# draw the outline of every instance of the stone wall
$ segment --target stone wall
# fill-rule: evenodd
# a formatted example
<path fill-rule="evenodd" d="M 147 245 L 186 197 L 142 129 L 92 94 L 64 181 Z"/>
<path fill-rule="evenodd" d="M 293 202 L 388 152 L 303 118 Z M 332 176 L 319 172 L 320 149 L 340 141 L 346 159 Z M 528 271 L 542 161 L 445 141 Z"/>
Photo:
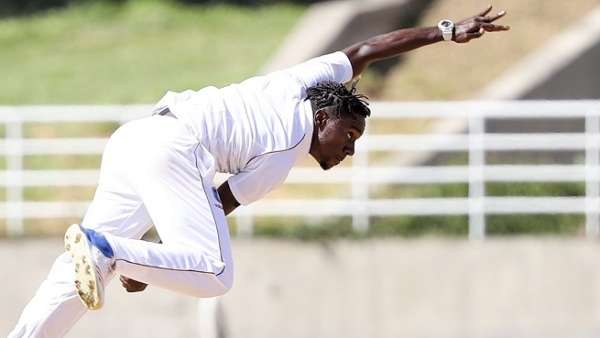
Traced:
<path fill-rule="evenodd" d="M 338 338 L 392 337 L 479 338 L 498 337 L 525 338 L 591 337 L 600 335 L 600 249 L 596 241 L 536 238 L 515 240 L 493 239 L 482 242 L 434 239 L 414 240 L 375 240 L 363 242 L 307 243 L 257 240 L 236 240 L 233 245 L 236 262 L 236 282 L 233 290 L 221 299 L 219 319 L 223 325 L 222 337 L 237 338 Z M 198 313 L 196 300 L 152 287 L 142 294 L 127 294 L 114 282 L 108 290 L 107 305 L 103 310 L 86 315 L 67 337 L 198 337 Z M 0 311 L 0 336 L 6 334 L 48 270 L 54 257 L 62 248 L 59 240 L 15 241 L 0 242 L 0 262 L 3 266 Z"/>

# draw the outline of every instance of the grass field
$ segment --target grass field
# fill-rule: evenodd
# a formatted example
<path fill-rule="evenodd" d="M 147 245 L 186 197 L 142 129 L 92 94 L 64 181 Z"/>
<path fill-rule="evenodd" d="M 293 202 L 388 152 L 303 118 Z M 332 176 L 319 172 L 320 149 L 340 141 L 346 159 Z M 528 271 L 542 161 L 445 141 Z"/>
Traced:
<path fill-rule="evenodd" d="M 143 103 L 155 102 L 168 90 L 198 89 L 207 85 L 221 85 L 240 81 L 256 72 L 274 51 L 303 12 L 304 8 L 290 5 L 247 8 L 221 5 L 204 7 L 196 6 L 186 7 L 165 1 L 135 0 L 121 6 L 98 4 L 74 7 L 37 16 L 0 20 L 0 44 L 2 48 L 0 55 L 0 104 L 19 104 L 86 103 L 94 104 Z"/>
<path fill-rule="evenodd" d="M 182 6 L 170 1 L 136 0 L 121 6 L 102 4 L 82 5 L 32 16 L 0 20 L 0 73 L 0 105 L 59 104 L 119 104 L 156 102 L 168 90 L 198 89 L 207 85 L 218 86 L 240 81 L 255 74 L 274 51 L 304 11 L 304 7 L 292 5 L 263 6 L 256 8 L 220 5 L 210 6 Z M 80 137 L 107 137 L 116 128 L 116 124 L 94 124 L 25 124 L 24 136 L 29 138 Z M 98 169 L 101 156 L 72 156 L 25 156 L 23 165 L 25 169 Z M 94 187 L 74 187 L 52 188 L 37 187 L 24 189 L 24 198 L 29 201 L 88 200 L 93 196 Z M 26 220 L 25 225 L 26 233 L 39 235 L 60 233 L 65 226 L 76 220 Z M 0 156 L 0 170 L 6 169 L 6 159 Z M 6 199 L 5 189 L 0 189 L 0 199 Z M 5 223 L 0 220 L 0 233 Z M 5 133 L 2 126 L 0 134 L 3 138 Z"/>

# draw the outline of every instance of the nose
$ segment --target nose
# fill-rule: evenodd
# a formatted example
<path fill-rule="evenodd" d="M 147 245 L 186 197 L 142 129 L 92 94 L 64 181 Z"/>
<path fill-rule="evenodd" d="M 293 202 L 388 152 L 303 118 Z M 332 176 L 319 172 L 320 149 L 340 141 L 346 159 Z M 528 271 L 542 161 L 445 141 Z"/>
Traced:
<path fill-rule="evenodd" d="M 348 144 L 345 149 L 345 153 L 349 156 L 353 156 L 355 152 L 355 143 L 353 142 L 349 144 Z"/>

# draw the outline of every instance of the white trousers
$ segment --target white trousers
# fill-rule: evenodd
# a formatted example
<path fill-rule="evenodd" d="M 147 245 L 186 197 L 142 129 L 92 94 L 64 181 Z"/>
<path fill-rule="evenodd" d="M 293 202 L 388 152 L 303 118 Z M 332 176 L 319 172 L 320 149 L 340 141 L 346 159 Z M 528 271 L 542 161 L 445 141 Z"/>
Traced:
<path fill-rule="evenodd" d="M 126 123 L 112 135 L 103 154 L 99 184 L 93 200 L 81 224 L 105 234 L 114 251 L 116 262 L 116 273 L 156 286 L 198 297 L 212 297 L 222 295 L 231 288 L 233 281 L 233 267 L 227 222 L 212 180 L 214 176 L 214 159 L 180 120 L 173 117 L 157 115 Z M 76 294 L 71 257 L 64 252 L 56 260 L 48 276 L 24 310 L 15 328 L 8 337 L 63 337 L 86 311 Z M 153 224 L 164 243 L 158 244 L 138 240 Z"/>

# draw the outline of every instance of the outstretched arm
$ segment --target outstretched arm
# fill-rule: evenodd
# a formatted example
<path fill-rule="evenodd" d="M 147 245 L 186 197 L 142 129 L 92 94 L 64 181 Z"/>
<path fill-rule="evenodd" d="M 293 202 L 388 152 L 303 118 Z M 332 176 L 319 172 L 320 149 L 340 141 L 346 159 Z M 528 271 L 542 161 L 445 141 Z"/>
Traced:
<path fill-rule="evenodd" d="M 424 27 L 422 28 L 410 28 L 397 30 L 386 34 L 378 35 L 369 39 L 355 44 L 344 49 L 343 51 L 348 57 L 352 65 L 354 77 L 359 76 L 366 67 L 372 62 L 396 56 L 402 53 L 424 46 L 438 42 L 443 41 L 443 36 L 441 30 L 437 27 Z M 486 32 L 506 31 L 511 28 L 507 26 L 494 24 L 493 22 L 504 16 L 507 11 L 502 11 L 494 15 L 488 15 L 492 9 L 491 5 L 480 13 L 476 15 L 460 21 L 456 23 L 452 40 L 458 43 L 466 43 L 473 39 L 479 38 Z"/>

